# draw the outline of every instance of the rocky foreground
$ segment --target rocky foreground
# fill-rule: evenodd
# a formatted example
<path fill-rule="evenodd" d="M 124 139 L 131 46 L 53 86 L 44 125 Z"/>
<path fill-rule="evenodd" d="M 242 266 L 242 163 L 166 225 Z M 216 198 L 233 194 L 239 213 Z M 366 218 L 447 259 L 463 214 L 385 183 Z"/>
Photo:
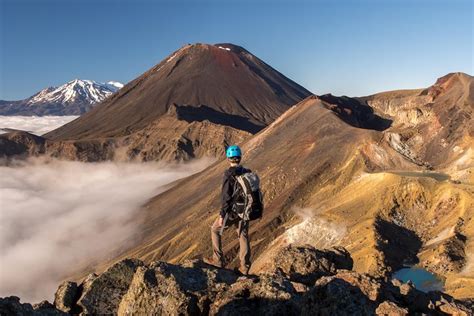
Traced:
<path fill-rule="evenodd" d="M 301 247 L 289 246 L 284 248 L 277 254 L 268 271 L 259 275 L 242 276 L 231 270 L 214 268 L 197 259 L 178 265 L 158 261 L 148 265 L 137 259 L 125 259 L 115 264 L 100 275 L 91 274 L 80 284 L 68 281 L 61 284 L 56 292 L 54 305 L 46 301 L 33 305 L 20 302 L 19 297 L 0 298 L 0 315 L 63 315 L 68 314 L 173 315 L 357 315 L 399 315 L 418 314 L 441 315 L 472 315 L 473 302 L 455 300 L 449 295 L 439 292 L 424 293 L 416 289 L 413 284 L 395 280 L 379 279 L 352 271 L 353 260 L 343 247 L 321 250 L 307 246 Z"/>

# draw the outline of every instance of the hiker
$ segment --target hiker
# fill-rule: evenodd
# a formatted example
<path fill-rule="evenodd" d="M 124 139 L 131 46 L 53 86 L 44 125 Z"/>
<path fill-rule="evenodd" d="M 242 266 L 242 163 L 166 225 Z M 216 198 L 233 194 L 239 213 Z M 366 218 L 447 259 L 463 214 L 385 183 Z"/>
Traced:
<path fill-rule="evenodd" d="M 235 226 L 239 239 L 239 248 L 240 265 L 239 272 L 247 276 L 251 265 L 250 258 L 249 221 L 261 217 L 263 210 L 262 196 L 260 192 L 258 176 L 254 173 L 240 165 L 242 154 L 240 147 L 234 145 L 227 148 L 226 152 L 226 156 L 230 166 L 224 173 L 221 197 L 222 199 L 222 205 L 219 216 L 213 223 L 211 227 L 211 231 L 213 254 L 212 258 L 205 260 L 208 263 L 218 267 L 225 267 L 225 260 L 222 249 L 222 244 L 221 240 L 223 231 L 230 226 Z"/>

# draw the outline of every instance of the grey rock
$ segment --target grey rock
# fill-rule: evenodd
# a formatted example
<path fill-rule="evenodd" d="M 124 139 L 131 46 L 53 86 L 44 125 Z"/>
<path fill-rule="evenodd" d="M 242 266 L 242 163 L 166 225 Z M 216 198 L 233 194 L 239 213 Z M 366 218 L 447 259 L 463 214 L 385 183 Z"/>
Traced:
<path fill-rule="evenodd" d="M 300 311 L 297 298 L 298 294 L 289 280 L 277 275 L 262 275 L 258 277 L 241 277 L 226 291 L 220 292 L 216 297 L 211 306 L 209 315 L 299 315 Z"/>
<path fill-rule="evenodd" d="M 134 259 L 126 259 L 115 264 L 97 277 L 92 276 L 87 278 L 85 282 L 82 285 L 83 289 L 82 294 L 77 303 L 81 307 L 83 312 L 87 314 L 116 314 L 118 310 L 119 305 L 122 298 L 128 290 L 134 276 L 135 272 L 139 267 L 145 265 L 140 260 Z"/>
<path fill-rule="evenodd" d="M 218 293 L 226 291 L 233 282 L 237 279 L 237 275 L 233 271 L 215 268 L 200 261 L 188 261 L 180 265 L 175 265 L 163 262 L 154 262 L 148 267 L 142 267 L 138 269 L 128 291 L 121 301 L 119 308 L 119 314 L 123 315 L 151 313 L 152 314 L 170 315 L 180 314 L 185 315 L 204 314 L 208 313 L 210 304 Z"/>
<path fill-rule="evenodd" d="M 77 299 L 79 295 L 78 287 L 75 282 L 65 281 L 58 288 L 55 294 L 54 304 L 56 308 L 64 312 L 68 313 L 72 310 Z"/>
<path fill-rule="evenodd" d="M 352 269 L 353 262 L 348 251 L 341 247 L 325 250 L 319 250 L 310 246 L 292 246 L 290 245 L 280 250 L 275 257 L 272 269 L 282 273 L 292 281 L 309 285 L 313 285 L 316 280 L 323 276 L 334 275 L 338 269 Z"/>
<path fill-rule="evenodd" d="M 399 306 L 393 302 L 389 301 L 385 301 L 379 305 L 375 311 L 376 315 L 398 316 L 402 316 L 410 314 L 409 313 L 408 309 Z"/>
<path fill-rule="evenodd" d="M 0 315 L 33 315 L 34 311 L 32 305 L 28 303 L 20 303 L 20 298 L 15 296 L 9 296 L 11 297 L 0 298 Z"/>
<path fill-rule="evenodd" d="M 10 315 L 27 316 L 34 315 L 32 316 L 41 315 L 54 315 L 52 316 L 61 315 L 67 315 L 67 314 L 55 308 L 52 304 L 47 301 L 43 301 L 33 306 L 28 303 L 21 303 L 19 298 L 15 296 L 9 296 L 11 297 L 0 298 L 0 315 Z"/>

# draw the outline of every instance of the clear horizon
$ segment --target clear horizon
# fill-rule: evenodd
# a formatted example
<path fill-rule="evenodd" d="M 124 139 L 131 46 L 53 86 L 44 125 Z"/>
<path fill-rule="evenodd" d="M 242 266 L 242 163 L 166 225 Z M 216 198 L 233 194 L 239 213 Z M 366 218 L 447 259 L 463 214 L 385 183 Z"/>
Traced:
<path fill-rule="evenodd" d="M 53 0 L 0 0 L 0 44 L 0 100 L 18 100 L 26 98 L 49 86 L 58 86 L 76 78 L 103 82 L 112 81 L 129 82 L 185 44 L 198 42 L 211 44 L 227 42 L 242 46 L 283 74 L 316 94 L 331 93 L 335 95 L 361 96 L 389 90 L 422 88 L 431 85 L 440 77 L 452 72 L 463 72 L 473 75 L 473 3 L 467 0 L 376 1 L 372 0 L 320 1 L 287 1 L 283 0 L 265 1 L 159 1 L 101 0 L 97 1 Z"/>

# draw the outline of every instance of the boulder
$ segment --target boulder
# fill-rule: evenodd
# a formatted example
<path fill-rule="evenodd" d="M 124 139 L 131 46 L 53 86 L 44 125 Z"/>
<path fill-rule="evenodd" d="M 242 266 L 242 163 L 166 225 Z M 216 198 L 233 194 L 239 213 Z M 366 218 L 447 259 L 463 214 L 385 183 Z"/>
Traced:
<path fill-rule="evenodd" d="M 461 316 L 474 315 L 474 311 L 470 305 L 469 307 L 469 302 L 462 302 L 454 299 L 450 296 L 444 293 L 438 292 L 431 292 L 427 294 L 434 303 L 437 310 L 445 314 L 452 315 L 457 315 Z"/>
<path fill-rule="evenodd" d="M 77 303 L 84 313 L 89 314 L 117 314 L 119 305 L 122 298 L 128 290 L 134 276 L 135 272 L 139 267 L 145 265 L 140 260 L 134 259 L 126 259 L 115 264 L 98 276 L 90 275 L 82 284 L 82 294 Z"/>
<path fill-rule="evenodd" d="M 459 303 L 453 302 L 450 302 L 442 304 L 439 306 L 439 310 L 444 313 L 449 315 L 468 316 L 473 315 L 474 311 L 463 305 Z"/>
<path fill-rule="evenodd" d="M 310 246 L 294 246 L 290 245 L 281 249 L 276 255 L 271 268 L 272 272 L 280 272 L 292 281 L 309 285 L 313 285 L 316 280 L 323 276 L 334 275 L 338 269 L 352 269 L 353 261 L 348 252 L 344 248 L 340 247 L 324 250 L 319 250 Z"/>
<path fill-rule="evenodd" d="M 59 315 L 69 315 L 55 308 L 52 304 L 47 301 L 43 301 L 33 306 L 28 303 L 20 303 L 20 298 L 13 296 L 9 296 L 11 297 L 0 298 L 0 315 L 16 315 L 21 316 L 26 315 L 30 316 L 31 315 L 50 315 L 54 316 Z"/>
<path fill-rule="evenodd" d="M 389 298 L 394 298 L 404 306 L 408 306 L 411 313 L 428 313 L 433 312 L 432 301 L 427 294 L 416 289 L 414 285 L 410 282 L 404 283 L 392 281 L 392 282 L 386 285 L 385 293 L 390 293 L 391 297 Z"/>
<path fill-rule="evenodd" d="M 65 281 L 59 287 L 55 294 L 54 304 L 56 308 L 64 312 L 69 313 L 71 312 L 78 298 L 79 294 L 78 287 L 75 282 Z"/>
<path fill-rule="evenodd" d="M 297 294 L 290 281 L 279 275 L 261 275 L 258 277 L 240 277 L 228 290 L 219 292 L 213 302 L 210 309 L 210 315 L 300 315 L 300 309 L 298 305 Z"/>
<path fill-rule="evenodd" d="M 180 287 L 175 278 L 171 277 L 166 277 L 157 270 L 144 267 L 139 267 L 136 272 L 129 288 L 127 292 L 121 300 L 118 310 L 118 315 L 143 315 L 147 314 L 154 315 L 169 315 L 176 314 L 181 315 L 198 314 L 198 309 L 196 299 L 185 293 Z"/>
<path fill-rule="evenodd" d="M 403 308 L 399 306 L 393 302 L 389 301 L 384 301 L 377 307 L 376 312 L 375 310 L 376 315 L 391 316 L 401 316 L 408 315 L 409 313 L 407 308 Z"/>
<path fill-rule="evenodd" d="M 227 291 L 230 285 L 236 281 L 238 276 L 233 271 L 222 269 L 218 269 L 212 266 L 206 264 L 201 261 L 196 260 L 186 262 L 181 265 L 175 265 L 164 262 L 154 262 L 148 267 L 140 267 L 136 272 L 128 291 L 123 298 L 120 304 L 118 314 L 180 314 L 184 315 L 205 314 L 209 312 L 210 305 L 218 293 Z"/>
<path fill-rule="evenodd" d="M 344 281 L 355 288 L 357 288 L 370 300 L 375 302 L 380 300 L 383 296 L 384 284 L 380 281 L 368 275 L 346 270 L 341 270 L 335 276 L 327 277 L 321 279 L 316 282 L 316 286 L 330 282 L 330 280 L 335 279 L 339 279 Z"/>
<path fill-rule="evenodd" d="M 34 312 L 32 305 L 28 303 L 20 303 L 20 298 L 15 296 L 9 296 L 11 297 L 0 298 L 0 315 L 32 315 Z"/>
<path fill-rule="evenodd" d="M 32 314 L 37 315 L 43 315 L 47 316 L 49 315 L 53 316 L 60 315 L 68 315 L 68 313 L 66 313 L 60 310 L 55 308 L 55 306 L 48 301 L 46 300 L 36 304 L 33 304 L 34 313 Z"/>
<path fill-rule="evenodd" d="M 300 304 L 303 315 L 374 315 L 377 304 L 373 302 L 357 287 L 340 278 L 332 277 L 324 277 L 317 281 L 315 286 L 304 295 Z"/>

